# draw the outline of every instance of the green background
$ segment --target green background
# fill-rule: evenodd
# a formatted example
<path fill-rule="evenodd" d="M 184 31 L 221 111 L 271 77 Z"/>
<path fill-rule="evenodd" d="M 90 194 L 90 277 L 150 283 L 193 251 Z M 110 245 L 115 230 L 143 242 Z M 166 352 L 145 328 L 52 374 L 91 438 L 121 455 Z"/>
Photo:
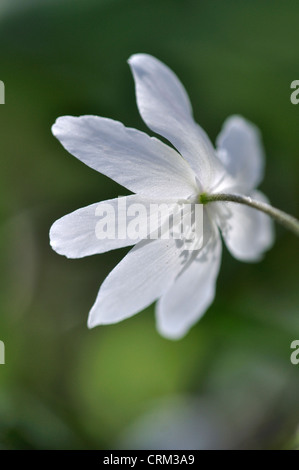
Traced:
<path fill-rule="evenodd" d="M 0 337 L 6 347 L 6 365 L 0 365 L 0 449 L 93 449 L 149 447 L 246 448 L 293 448 L 299 445 L 296 431 L 299 420 L 299 367 L 290 363 L 290 343 L 299 337 L 298 310 L 298 238 L 276 226 L 276 243 L 259 264 L 247 264 L 236 261 L 225 250 L 218 282 L 216 299 L 204 317 L 183 340 L 176 342 L 165 340 L 156 333 L 153 307 L 120 324 L 87 330 L 87 316 L 102 281 L 125 253 L 125 249 L 78 260 L 69 260 L 56 254 L 49 246 L 48 230 L 57 218 L 80 207 L 125 193 L 123 188 L 70 156 L 51 134 L 50 127 L 59 115 L 95 114 L 122 121 L 125 125 L 149 132 L 138 114 L 132 78 L 126 61 L 132 53 L 148 52 L 168 64 L 182 80 L 191 98 L 195 117 L 214 142 L 225 118 L 231 114 L 242 114 L 261 128 L 267 156 L 266 175 L 261 188 L 276 206 L 298 217 L 299 125 L 299 107 L 290 103 L 291 81 L 298 79 L 299 3 L 294 1 L 180 0 L 76 0 L 44 1 L 1 1 L 0 12 L 0 78 L 6 85 L 6 104 L 0 107 L 0 251 Z"/>

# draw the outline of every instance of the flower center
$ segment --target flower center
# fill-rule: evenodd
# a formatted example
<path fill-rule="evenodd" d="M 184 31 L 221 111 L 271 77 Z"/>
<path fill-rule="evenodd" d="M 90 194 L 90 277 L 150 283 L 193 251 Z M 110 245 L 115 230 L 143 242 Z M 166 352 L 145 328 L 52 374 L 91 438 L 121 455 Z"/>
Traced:
<path fill-rule="evenodd" d="M 205 193 L 201 193 L 200 195 L 199 193 L 198 199 L 199 203 L 205 205 L 203 204 L 207 204 L 209 201 L 208 195 Z"/>

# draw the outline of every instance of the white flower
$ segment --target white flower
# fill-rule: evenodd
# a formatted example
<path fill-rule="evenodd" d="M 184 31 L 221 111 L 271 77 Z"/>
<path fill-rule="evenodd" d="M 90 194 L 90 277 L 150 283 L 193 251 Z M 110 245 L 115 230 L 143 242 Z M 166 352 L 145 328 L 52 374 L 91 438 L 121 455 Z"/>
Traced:
<path fill-rule="evenodd" d="M 136 194 L 127 197 L 127 203 L 138 202 L 148 204 L 152 201 L 198 201 L 201 194 L 211 194 L 226 191 L 251 195 L 263 201 L 266 197 L 255 189 L 262 180 L 264 167 L 264 158 L 258 129 L 238 115 L 227 119 L 218 138 L 216 151 L 202 128 L 193 120 L 191 107 L 186 91 L 174 73 L 166 66 L 152 56 L 145 54 L 135 54 L 128 60 L 135 80 L 137 102 L 140 113 L 148 127 L 168 140 L 177 150 L 137 130 L 125 127 L 120 122 L 96 116 L 60 117 L 52 127 L 53 133 L 70 153 L 92 168 L 106 175 Z M 78 258 L 137 243 L 104 281 L 89 315 L 88 326 L 116 323 L 135 314 L 158 299 L 156 310 L 157 326 L 160 333 L 166 337 L 174 339 L 182 337 L 197 320 L 203 315 L 214 299 L 216 281 L 220 266 L 222 245 L 219 229 L 230 252 L 235 258 L 245 261 L 257 261 L 273 242 L 273 230 L 270 217 L 249 207 L 229 202 L 214 202 L 204 205 L 204 241 L 202 249 L 186 253 L 184 246 L 173 239 L 144 240 L 116 239 L 98 240 L 95 234 L 95 210 L 98 204 L 82 208 L 56 221 L 50 231 L 51 244 L 54 250 L 71 258 Z M 122 214 L 117 222 L 120 227 L 127 222 Z M 112 205 L 117 205 L 117 199 L 109 201 Z"/>

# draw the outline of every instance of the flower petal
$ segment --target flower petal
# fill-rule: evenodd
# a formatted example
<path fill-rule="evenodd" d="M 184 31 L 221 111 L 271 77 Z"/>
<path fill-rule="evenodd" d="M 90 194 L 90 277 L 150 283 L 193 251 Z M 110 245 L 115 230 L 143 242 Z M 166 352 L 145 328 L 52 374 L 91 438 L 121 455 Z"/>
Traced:
<path fill-rule="evenodd" d="M 138 218 L 138 222 L 141 227 L 139 233 L 143 230 L 142 238 L 146 237 L 152 227 L 149 223 L 155 215 L 154 206 L 150 200 L 142 198 L 138 195 L 130 195 L 130 196 L 112 199 L 93 204 L 75 211 L 55 221 L 50 230 L 50 244 L 55 251 L 70 258 L 79 258 L 108 251 L 119 248 L 136 244 L 142 239 L 139 237 L 134 239 L 130 238 L 127 228 L 132 222 L 133 212 L 130 218 L 130 209 L 138 208 L 135 204 L 141 205 L 145 209 L 140 214 Z M 101 238 L 99 232 L 103 227 L 99 225 L 104 217 L 110 229 L 110 238 Z M 108 227 L 104 227 L 102 231 L 107 231 Z M 158 205 L 155 210 L 158 211 Z"/>
<path fill-rule="evenodd" d="M 90 312 L 89 316 L 88 325 L 90 328 L 100 324 L 110 324 L 118 322 L 135 314 L 149 305 L 164 293 L 171 284 L 178 273 L 182 268 L 184 264 L 184 258 L 180 256 L 182 251 L 181 247 L 174 239 L 166 240 L 159 239 L 157 240 L 144 240 L 134 247 L 112 271 L 105 280 L 100 289 L 95 303 Z"/>
<path fill-rule="evenodd" d="M 264 170 L 264 155 L 263 148 L 259 131 L 254 125 L 240 116 L 231 116 L 225 121 L 222 129 L 216 140 L 217 146 L 217 153 L 219 158 L 227 170 L 236 180 L 236 184 L 245 191 L 249 191 L 257 187 L 263 178 Z"/>
<path fill-rule="evenodd" d="M 216 281 L 220 266 L 222 246 L 218 230 L 215 235 L 205 247 L 204 249 L 197 253 L 195 252 L 185 268 L 175 281 L 174 283 L 162 297 L 157 304 L 156 309 L 157 327 L 160 333 L 164 336 L 171 339 L 178 339 L 184 336 L 193 325 L 196 322 L 200 319 L 212 302 L 214 298 Z"/>
<path fill-rule="evenodd" d="M 220 225 L 223 237 L 227 247 L 231 253 L 236 259 L 249 262 L 259 261 L 262 257 L 263 253 L 271 247 L 274 241 L 274 229 L 272 219 L 267 215 L 257 210 L 247 206 L 230 202 L 224 203 L 218 202 L 214 204 L 225 204 L 226 210 L 230 212 L 230 217 Z M 251 194 L 251 198 L 264 202 L 268 202 L 266 196 L 258 190 Z"/>
<path fill-rule="evenodd" d="M 64 116 L 59 118 L 51 129 L 54 135 L 70 153 L 89 166 L 113 179 L 133 192 L 152 197 L 187 197 L 195 192 L 195 177 L 188 165 L 177 152 L 160 141 L 134 129 L 127 128 L 119 122 L 109 119 L 96 116 L 84 116 L 78 117 Z"/>
<path fill-rule="evenodd" d="M 219 167 L 219 162 L 215 156 L 215 151 L 205 131 L 196 124 L 192 116 L 192 108 L 187 94 L 183 86 L 175 74 L 164 64 L 155 58 L 147 54 L 136 54 L 130 57 L 129 62 L 135 81 L 137 102 L 139 111 L 144 121 L 150 129 L 168 139 L 188 162 L 196 174 L 203 187 L 208 186 L 215 176 L 216 167 Z"/>

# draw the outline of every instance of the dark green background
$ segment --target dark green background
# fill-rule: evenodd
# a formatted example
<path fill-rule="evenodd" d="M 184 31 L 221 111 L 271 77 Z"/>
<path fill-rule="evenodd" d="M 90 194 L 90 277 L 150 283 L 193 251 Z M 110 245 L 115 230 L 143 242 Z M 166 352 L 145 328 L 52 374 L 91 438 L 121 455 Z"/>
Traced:
<path fill-rule="evenodd" d="M 254 122 L 262 131 L 267 157 L 266 176 L 261 188 L 276 206 L 298 217 L 299 125 L 299 107 L 290 103 L 291 81 L 298 79 L 299 3 L 294 1 L 181 0 L 23 1 L 10 0 L 0 5 L 0 78 L 6 84 L 6 104 L 0 107 L 0 217 L 1 264 L 0 337 L 6 345 L 6 365 L 0 365 L 0 449 L 34 448 L 39 449 L 94 448 L 150 446 L 159 435 L 170 438 L 169 446 L 183 446 L 245 448 L 294 448 L 299 442 L 295 432 L 299 421 L 299 367 L 290 363 L 290 342 L 299 338 L 298 310 L 298 238 L 277 226 L 275 246 L 258 265 L 237 262 L 225 251 L 218 283 L 216 299 L 204 317 L 182 341 L 165 341 L 155 330 L 153 307 L 122 323 L 89 331 L 86 326 L 87 316 L 101 282 L 127 251 L 122 250 L 78 260 L 68 260 L 52 251 L 48 243 L 48 231 L 55 219 L 84 205 L 126 193 L 124 189 L 71 157 L 51 135 L 50 128 L 57 116 L 68 114 L 96 114 L 122 121 L 125 125 L 148 131 L 137 112 L 133 81 L 126 61 L 132 53 L 147 52 L 167 63 L 182 80 L 191 98 L 195 117 L 214 141 L 226 116 L 238 113 Z M 156 408 L 156 416 L 150 427 L 145 418 L 137 434 L 131 431 L 135 421 Z M 170 439 L 176 428 L 190 430 L 179 443 Z M 176 405 L 164 414 L 174 400 L 182 401 L 195 412 L 186 413 Z M 196 426 L 210 431 L 201 435 Z M 162 447 L 168 444 L 161 438 Z"/>

